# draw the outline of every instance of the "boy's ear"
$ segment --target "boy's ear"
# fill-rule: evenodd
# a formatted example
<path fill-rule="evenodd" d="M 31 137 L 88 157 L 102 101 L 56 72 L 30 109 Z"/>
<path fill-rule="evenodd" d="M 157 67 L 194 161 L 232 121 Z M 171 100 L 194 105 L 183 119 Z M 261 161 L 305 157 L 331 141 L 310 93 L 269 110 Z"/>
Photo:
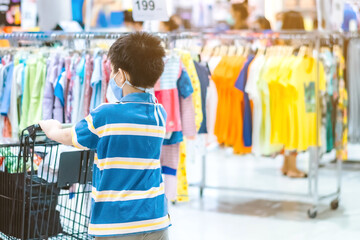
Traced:
<path fill-rule="evenodd" d="M 126 81 L 125 80 L 124 71 L 120 68 L 118 69 L 120 78 L 121 85 L 122 84 Z"/>

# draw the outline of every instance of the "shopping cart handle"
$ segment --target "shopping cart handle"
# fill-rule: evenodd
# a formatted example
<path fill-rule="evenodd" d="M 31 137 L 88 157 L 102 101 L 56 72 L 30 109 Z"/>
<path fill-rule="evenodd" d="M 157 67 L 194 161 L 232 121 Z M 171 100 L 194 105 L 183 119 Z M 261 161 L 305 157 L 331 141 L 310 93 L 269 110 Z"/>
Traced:
<path fill-rule="evenodd" d="M 35 124 L 33 125 L 32 125 L 28 127 L 27 128 L 27 129 L 30 135 L 31 134 L 37 132 L 42 131 L 42 130 L 39 124 Z"/>
<path fill-rule="evenodd" d="M 25 128 L 23 132 L 26 131 L 28 132 L 30 137 L 34 140 L 36 136 L 36 133 L 41 131 L 42 130 L 39 124 L 35 124 L 30 126 L 29 125 L 26 129 Z"/>

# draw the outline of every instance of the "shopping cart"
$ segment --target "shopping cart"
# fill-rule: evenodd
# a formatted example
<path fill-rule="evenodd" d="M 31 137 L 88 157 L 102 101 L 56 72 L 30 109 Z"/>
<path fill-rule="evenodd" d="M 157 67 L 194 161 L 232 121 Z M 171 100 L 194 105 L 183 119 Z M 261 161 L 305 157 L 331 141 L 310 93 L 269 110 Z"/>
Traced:
<path fill-rule="evenodd" d="M 93 239 L 87 234 L 90 212 L 91 198 L 90 200 L 92 169 L 94 153 L 90 151 L 81 151 L 63 152 L 63 146 L 46 138 L 38 125 L 33 125 L 23 131 L 18 144 L 8 144 L 0 145 L 0 165 L 2 169 L 0 173 L 0 239 Z"/>

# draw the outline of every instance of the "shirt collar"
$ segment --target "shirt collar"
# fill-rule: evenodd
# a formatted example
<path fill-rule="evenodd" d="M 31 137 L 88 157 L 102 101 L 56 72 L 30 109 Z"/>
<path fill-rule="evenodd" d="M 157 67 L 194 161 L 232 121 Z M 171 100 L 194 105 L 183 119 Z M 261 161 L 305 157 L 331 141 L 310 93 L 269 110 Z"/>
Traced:
<path fill-rule="evenodd" d="M 122 98 L 120 102 L 137 102 L 142 103 L 140 102 L 149 103 L 155 103 L 154 99 L 152 95 L 153 94 L 147 93 L 131 93 Z"/>

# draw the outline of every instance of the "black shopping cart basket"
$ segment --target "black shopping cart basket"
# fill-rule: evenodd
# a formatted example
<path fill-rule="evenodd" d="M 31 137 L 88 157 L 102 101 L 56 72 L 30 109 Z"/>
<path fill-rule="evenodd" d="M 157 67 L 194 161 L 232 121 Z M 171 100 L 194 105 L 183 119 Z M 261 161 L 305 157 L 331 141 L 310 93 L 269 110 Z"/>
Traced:
<path fill-rule="evenodd" d="M 94 153 L 90 151 L 79 151 L 69 150 L 64 146 L 47 139 L 37 124 L 23 131 L 18 144 L 6 144 L 0 145 L 0 239 L 93 239 L 87 234 L 89 221 L 91 200 L 90 198 L 92 169 Z"/>

